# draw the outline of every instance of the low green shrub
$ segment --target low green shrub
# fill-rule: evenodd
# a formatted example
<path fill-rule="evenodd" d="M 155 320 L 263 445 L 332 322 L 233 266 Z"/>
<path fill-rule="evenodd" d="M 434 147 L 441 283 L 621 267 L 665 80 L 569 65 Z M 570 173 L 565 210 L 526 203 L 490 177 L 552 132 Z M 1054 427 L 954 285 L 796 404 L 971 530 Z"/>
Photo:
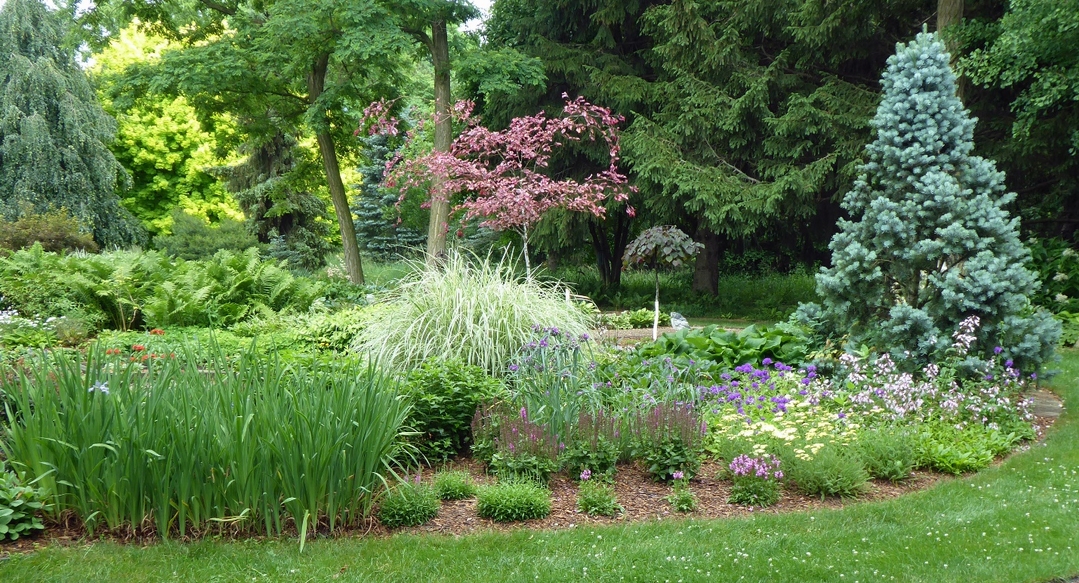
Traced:
<path fill-rule="evenodd" d="M 466 451 L 472 441 L 470 424 L 478 407 L 481 403 L 498 399 L 505 391 L 503 384 L 490 376 L 480 367 L 466 364 L 458 360 L 433 360 L 426 361 L 408 374 L 403 393 L 408 396 L 412 407 L 406 424 L 419 433 L 414 442 L 420 453 L 432 462 L 444 460 Z"/>
<path fill-rule="evenodd" d="M 601 314 L 598 318 L 597 326 L 615 330 L 621 330 L 651 328 L 654 323 L 655 313 L 653 309 L 643 308 L 638 310 Z M 671 322 L 670 313 L 660 311 L 659 320 L 659 326 L 670 326 Z"/>
<path fill-rule="evenodd" d="M 416 526 L 424 524 L 437 516 L 440 506 L 440 499 L 436 489 L 429 485 L 405 481 L 387 491 L 380 504 L 377 516 L 380 522 L 388 528 L 395 528 L 407 526 Z"/>
<path fill-rule="evenodd" d="M 856 446 L 864 467 L 871 477 L 897 482 L 909 477 L 916 464 L 915 450 L 916 440 L 911 431 L 906 428 L 890 426 L 864 430 L 858 437 Z"/>
<path fill-rule="evenodd" d="M 459 500 L 472 498 L 476 495 L 477 489 L 473 483 L 468 472 L 462 471 L 440 471 L 434 476 L 433 486 L 440 500 Z"/>
<path fill-rule="evenodd" d="M 587 470 L 594 476 L 612 477 L 616 470 L 616 465 L 622 453 L 621 420 L 600 408 L 596 413 L 581 412 L 575 424 L 570 430 L 565 449 L 560 454 L 561 463 L 573 478 Z"/>
<path fill-rule="evenodd" d="M 479 489 L 477 497 L 477 511 L 480 517 L 487 518 L 500 522 L 519 521 L 544 518 L 551 512 L 550 491 L 529 480 L 500 480 L 497 484 Z"/>
<path fill-rule="evenodd" d="M 751 325 L 738 332 L 731 332 L 714 325 L 699 329 L 692 328 L 665 334 L 654 342 L 641 345 L 629 357 L 637 360 L 679 355 L 699 361 L 711 361 L 728 370 L 747 363 L 759 364 L 766 358 L 791 365 L 797 365 L 806 359 L 809 342 L 805 332 L 796 326 L 784 323 L 773 326 L 763 326 Z"/>
<path fill-rule="evenodd" d="M 810 458 L 794 455 L 783 459 L 783 466 L 787 468 L 786 475 L 801 492 L 812 496 L 836 496 L 846 498 L 859 495 L 864 489 L 869 477 L 857 453 L 849 453 L 836 446 L 829 445 L 822 448 Z"/>
<path fill-rule="evenodd" d="M 0 540 L 16 540 L 44 529 L 40 514 L 49 511 L 50 507 L 46 501 L 48 497 L 43 489 L 24 484 L 15 473 L 7 469 L 3 460 L 0 460 Z"/>
<path fill-rule="evenodd" d="M 259 242 L 255 235 L 249 232 L 243 222 L 225 218 L 215 225 L 211 225 L 200 217 L 190 215 L 177 208 L 172 215 L 172 234 L 155 236 L 153 240 L 153 246 L 171 256 L 187 260 L 199 260 L 211 257 L 221 250 L 228 250 L 234 252 L 241 252 L 251 247 L 257 247 Z"/>
<path fill-rule="evenodd" d="M 80 318 L 90 329 L 107 328 L 124 331 L 133 329 L 178 326 L 205 326 L 226 327 L 259 313 L 287 310 L 306 311 L 323 290 L 321 282 L 293 275 L 282 263 L 264 260 L 254 247 L 240 254 L 222 250 L 210 258 L 200 261 L 173 260 L 161 253 L 150 251 L 114 251 L 98 254 L 73 253 L 65 255 L 45 252 L 39 244 L 0 259 L 0 292 L 7 307 L 42 318 L 65 316 Z"/>
<path fill-rule="evenodd" d="M 618 504 L 616 495 L 613 487 L 597 479 L 589 479 L 580 481 L 577 498 L 577 509 L 581 512 L 593 516 L 604 516 L 613 517 L 624 512 L 624 508 Z"/>
<path fill-rule="evenodd" d="M 996 457 L 1007 453 L 1019 442 L 1031 435 L 1014 431 L 1004 431 L 970 423 L 961 430 L 951 424 L 941 423 L 933 423 L 925 426 L 916 438 L 915 453 L 918 466 L 956 475 L 983 469 L 989 466 Z"/>

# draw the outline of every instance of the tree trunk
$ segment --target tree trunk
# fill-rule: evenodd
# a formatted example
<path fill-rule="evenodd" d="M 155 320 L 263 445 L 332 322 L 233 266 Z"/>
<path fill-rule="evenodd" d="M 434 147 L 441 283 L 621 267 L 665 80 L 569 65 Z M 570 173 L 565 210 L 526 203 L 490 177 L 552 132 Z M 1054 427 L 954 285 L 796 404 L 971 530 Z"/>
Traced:
<path fill-rule="evenodd" d="M 718 294 L 718 265 L 720 252 L 719 247 L 719 238 L 717 234 L 702 226 L 698 229 L 695 239 L 704 245 L 704 249 L 696 256 L 692 288 L 696 292 L 708 293 L 714 296 Z"/>
<path fill-rule="evenodd" d="M 434 150 L 448 152 L 451 144 L 452 122 L 450 111 L 451 90 L 447 27 L 445 21 L 434 21 L 432 25 L 430 48 L 434 69 L 435 107 Z M 429 265 L 439 260 L 445 253 L 449 214 L 449 200 L 441 191 L 441 182 L 436 179 L 433 189 L 436 194 L 431 198 L 427 245 L 427 261 Z"/>
<path fill-rule="evenodd" d="M 364 276 L 350 207 L 341 176 L 333 139 L 329 132 L 329 128 L 325 126 L 316 130 L 316 136 L 327 179 L 327 183 L 341 232 L 346 271 L 351 282 L 358 285 L 364 284 Z M 329 56 L 325 54 L 316 59 L 308 76 L 309 103 L 314 106 L 324 89 Z"/>
<path fill-rule="evenodd" d="M 964 11 L 964 0 L 938 0 L 937 9 L 937 32 L 941 35 L 950 54 L 951 63 L 954 65 L 958 59 L 958 43 L 943 36 L 943 32 L 946 28 L 961 23 Z M 963 101 L 966 93 L 964 78 L 957 78 L 956 89 L 958 97 Z"/>
<path fill-rule="evenodd" d="M 619 287 L 620 283 L 623 254 L 628 242 L 630 219 L 620 212 L 616 218 L 613 247 L 610 243 L 604 224 L 594 219 L 588 219 L 588 227 L 593 248 L 596 255 L 596 263 L 603 289 L 614 291 Z"/>
<path fill-rule="evenodd" d="M 530 282 L 532 281 L 531 265 L 530 262 L 528 240 L 529 236 L 528 231 L 528 226 L 524 225 L 521 232 L 522 240 L 523 254 L 526 270 L 526 280 Z"/>

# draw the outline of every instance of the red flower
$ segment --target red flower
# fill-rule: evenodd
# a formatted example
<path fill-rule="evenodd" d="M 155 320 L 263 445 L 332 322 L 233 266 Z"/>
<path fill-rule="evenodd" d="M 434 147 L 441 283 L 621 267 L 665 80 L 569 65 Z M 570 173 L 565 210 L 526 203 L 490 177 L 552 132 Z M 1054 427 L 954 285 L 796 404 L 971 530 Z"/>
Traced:
<path fill-rule="evenodd" d="M 149 334 L 154 335 L 161 336 L 165 335 L 165 331 L 162 329 L 158 328 L 154 328 L 149 331 Z"/>
<path fill-rule="evenodd" d="M 136 345 L 132 345 L 132 350 L 136 352 L 140 352 L 145 350 L 147 348 L 143 345 L 139 344 L 134 344 Z"/>
<path fill-rule="evenodd" d="M 121 350 L 116 348 L 110 348 L 105 351 L 106 356 L 107 355 L 117 355 L 121 354 Z"/>

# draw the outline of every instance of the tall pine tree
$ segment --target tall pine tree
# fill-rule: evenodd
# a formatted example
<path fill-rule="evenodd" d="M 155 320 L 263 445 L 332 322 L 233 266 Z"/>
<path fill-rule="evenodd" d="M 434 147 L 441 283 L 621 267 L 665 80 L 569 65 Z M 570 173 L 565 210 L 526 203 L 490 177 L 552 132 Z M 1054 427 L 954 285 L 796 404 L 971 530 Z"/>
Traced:
<path fill-rule="evenodd" d="M 1022 366 L 1035 367 L 1052 355 L 1061 327 L 1046 313 L 1032 311 L 1028 297 L 1038 286 L 1037 277 L 1027 266 L 1030 255 L 1019 239 L 1019 222 L 1003 208 L 1016 197 L 1005 189 L 1004 176 L 992 161 L 972 155 L 974 122 L 956 95 L 956 83 L 944 45 L 935 34 L 923 32 L 910 44 L 899 44 L 882 78 L 884 97 L 872 122 L 877 138 L 866 147 L 866 161 L 852 190 L 844 197 L 842 206 L 850 215 L 831 242 L 832 265 L 816 277 L 823 306 L 801 306 L 798 316 L 804 321 L 827 322 L 833 331 L 850 332 L 852 338 L 881 350 L 922 361 L 942 353 L 952 342 L 952 334 L 962 320 L 973 315 L 981 319 L 976 348 L 986 354 L 999 344 Z"/>
<path fill-rule="evenodd" d="M 124 246 L 141 241 L 144 235 L 137 221 L 120 204 L 115 191 L 118 184 L 128 181 L 126 173 L 106 146 L 114 137 L 115 123 L 102 109 L 72 52 L 62 48 L 63 30 L 55 16 L 38 0 L 9 0 L 0 11 L 0 216 L 13 219 L 28 211 L 37 213 L 66 208 L 101 246 Z"/>

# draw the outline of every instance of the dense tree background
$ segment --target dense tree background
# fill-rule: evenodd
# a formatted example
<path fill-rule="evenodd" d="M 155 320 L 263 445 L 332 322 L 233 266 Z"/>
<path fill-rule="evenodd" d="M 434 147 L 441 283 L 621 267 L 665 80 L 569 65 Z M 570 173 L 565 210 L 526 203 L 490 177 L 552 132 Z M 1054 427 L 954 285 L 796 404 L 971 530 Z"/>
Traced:
<path fill-rule="evenodd" d="M 735 265 L 724 255 L 770 257 L 773 269 L 827 261 L 826 245 L 841 214 L 837 200 L 851 185 L 862 148 L 869 138 L 868 121 L 880 97 L 878 78 L 896 43 L 910 39 L 924 26 L 937 25 L 938 3 L 914 0 L 824 2 L 812 0 L 690 2 L 583 2 L 568 0 L 497 0 L 486 30 L 490 45 L 513 47 L 543 60 L 548 83 L 544 89 L 481 97 L 489 121 L 498 125 L 513 115 L 554 104 L 561 92 L 579 93 L 628 117 L 625 158 L 638 184 L 644 223 L 675 222 L 694 233 L 707 247 L 697 261 L 696 289 L 714 290 L 719 265 Z M 1075 50 L 1075 7 L 1036 0 L 1012 2 L 969 2 L 957 5 L 965 23 L 947 31 L 960 51 L 976 51 L 961 62 L 972 83 L 965 97 L 983 121 L 975 140 L 980 151 L 997 158 L 1018 198 L 1013 205 L 1034 232 L 1070 235 L 1076 197 L 1075 173 Z M 588 165 L 587 156 L 576 156 L 558 169 L 567 173 Z M 1039 22 L 1054 22 L 1046 33 L 1034 34 Z M 605 236 L 592 239 L 613 242 L 608 224 Z"/>
<path fill-rule="evenodd" d="M 402 156 L 417 157 L 447 141 L 446 107 L 460 97 L 474 100 L 486 126 L 501 130 L 514 117 L 559 111 L 563 94 L 579 95 L 624 116 L 623 164 L 639 191 L 630 202 L 637 217 L 613 207 L 604 219 L 554 212 L 535 228 L 537 255 L 550 263 L 594 264 L 608 290 L 618 289 L 624 245 L 652 224 L 675 223 L 706 247 L 696 260 L 694 289 L 714 293 L 720 272 L 786 270 L 828 264 L 827 244 L 845 213 L 838 200 L 850 189 L 871 133 L 868 123 L 880 99 L 880 75 L 897 42 L 907 42 L 924 27 L 943 27 L 963 102 L 979 120 L 974 138 L 976 153 L 996 160 L 1016 198 L 1007 209 L 1021 218 L 1025 234 L 1073 237 L 1079 222 L 1079 0 L 896 0 L 640 1 L 602 0 L 496 0 L 480 33 L 464 33 L 458 25 L 476 13 L 464 0 L 348 0 L 173 0 L 139 3 L 102 0 L 86 11 L 73 2 L 58 2 L 49 44 L 76 70 L 76 47 L 90 60 L 100 103 L 119 122 L 116 141 L 107 116 L 89 112 L 96 141 L 109 144 L 116 157 L 88 175 L 100 184 L 130 176 L 133 186 L 119 195 L 151 233 L 167 233 L 175 208 L 211 222 L 243 214 L 260 241 L 299 266 L 318 267 L 326 253 L 342 248 L 354 282 L 363 277 L 358 251 L 383 255 L 400 212 L 408 225 L 431 234 L 434 222 L 411 196 L 400 208 L 379 185 L 384 146 L 354 135 L 363 108 L 376 98 L 396 99 L 393 111 L 410 119 L 422 139 Z M 581 179 L 602 168 L 606 153 L 583 143 L 552 158 L 551 175 Z M 125 30 L 137 17 L 141 27 Z"/>

